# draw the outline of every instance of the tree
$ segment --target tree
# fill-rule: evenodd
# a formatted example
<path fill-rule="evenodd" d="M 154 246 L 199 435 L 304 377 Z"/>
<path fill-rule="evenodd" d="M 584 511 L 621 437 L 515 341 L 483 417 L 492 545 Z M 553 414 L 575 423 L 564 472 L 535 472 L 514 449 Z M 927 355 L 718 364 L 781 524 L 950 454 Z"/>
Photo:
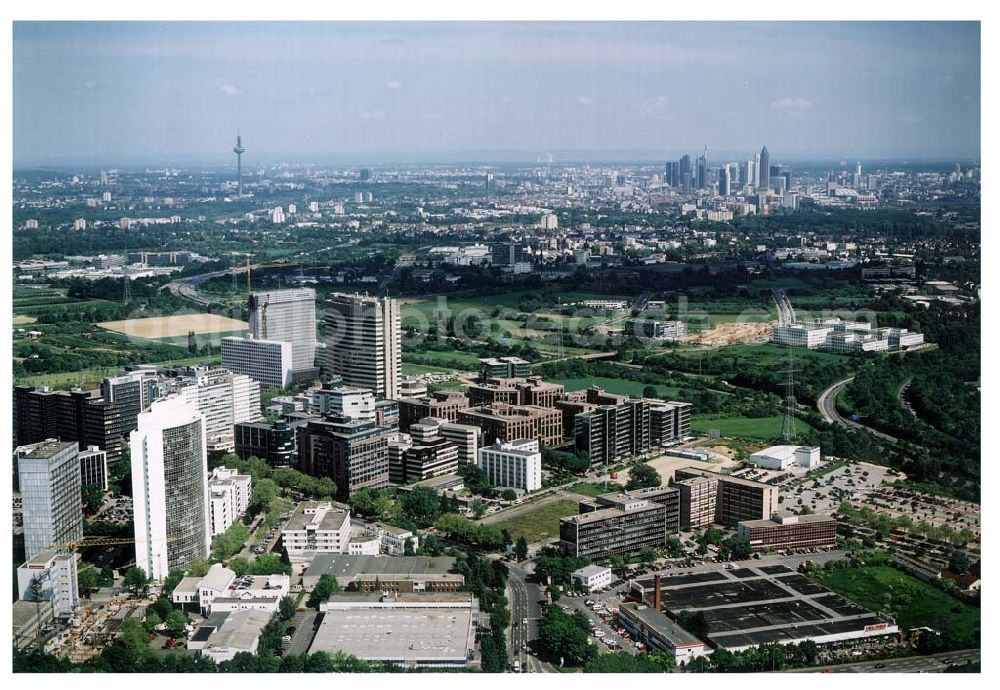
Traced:
<path fill-rule="evenodd" d="M 418 486 L 405 493 L 402 499 L 402 508 L 405 516 L 421 527 L 428 527 L 436 521 L 441 513 L 440 501 L 435 491 L 428 487 Z"/>
<path fill-rule="evenodd" d="M 100 508 L 103 503 L 104 497 L 104 492 L 98 486 L 91 484 L 84 484 L 81 488 L 81 495 L 84 513 L 88 515 L 94 515 Z"/>
<path fill-rule="evenodd" d="M 196 354 L 198 350 L 197 340 L 195 332 L 192 330 L 188 332 L 188 350 L 191 355 Z"/>
<path fill-rule="evenodd" d="M 515 547 L 515 555 L 518 560 L 522 561 L 526 559 L 528 555 L 528 542 L 523 534 L 518 537 Z"/>
<path fill-rule="evenodd" d="M 321 603 L 327 601 L 332 595 L 341 591 L 341 587 L 336 579 L 331 574 L 323 574 L 318 581 L 313 590 L 306 604 L 312 608 L 318 608 Z"/>
<path fill-rule="evenodd" d="M 955 548 L 952 551 L 949 559 L 948 570 L 959 575 L 969 573 L 971 565 L 967 554 L 964 550 Z"/>
<path fill-rule="evenodd" d="M 178 610 L 174 609 L 167 616 L 165 621 L 166 625 L 166 630 L 172 637 L 179 638 L 184 636 L 186 632 L 186 628 L 188 621 L 187 615 Z"/>
<path fill-rule="evenodd" d="M 517 494 L 514 489 L 508 488 L 503 491 L 501 495 L 502 499 L 509 502 L 515 501 L 517 498 Z"/>
<path fill-rule="evenodd" d="M 480 499 L 475 499 L 472 503 L 472 507 L 473 515 L 475 519 L 480 519 L 485 515 L 487 508 L 486 504 Z"/>
<path fill-rule="evenodd" d="M 85 596 L 98 589 L 99 585 L 99 574 L 95 567 L 87 567 L 78 570 L 78 588 L 80 593 Z"/>
<path fill-rule="evenodd" d="M 212 559 L 216 561 L 223 561 L 240 552 L 251 535 L 248 526 L 240 522 L 234 522 L 226 531 L 215 536 L 212 540 L 212 547 L 211 551 Z"/>
<path fill-rule="evenodd" d="M 612 571 L 619 579 L 624 578 L 625 573 L 628 569 L 628 564 L 624 558 L 618 555 L 610 556 L 609 564 Z"/>
<path fill-rule="evenodd" d="M 631 467 L 629 471 L 629 479 L 626 488 L 632 490 L 649 487 L 657 487 L 661 485 L 662 481 L 658 472 L 652 467 L 646 464 L 636 464 Z"/>
<path fill-rule="evenodd" d="M 658 393 L 656 387 L 652 385 L 648 385 L 643 388 L 642 397 L 647 398 L 654 398 L 658 397 Z"/>
<path fill-rule="evenodd" d="M 626 652 L 616 652 L 618 653 L 601 654 L 586 663 L 583 669 L 584 673 L 659 673 L 665 671 L 659 664 L 652 660 L 649 655 L 640 654 L 632 655 Z"/>
<path fill-rule="evenodd" d="M 283 620 L 289 620 L 296 614 L 296 600 L 289 596 L 285 596 L 280 600 L 278 609 L 279 617 Z"/>
<path fill-rule="evenodd" d="M 541 655 L 552 662 L 560 665 L 567 664 L 579 666 L 585 664 L 597 655 L 597 651 L 589 642 L 589 624 L 585 616 L 578 610 L 570 616 L 557 607 L 550 607 L 539 626 L 539 644 Z"/>
<path fill-rule="evenodd" d="M 720 557 L 726 560 L 742 560 L 750 557 L 752 549 L 749 541 L 734 534 L 724 541 L 719 553 Z"/>
<path fill-rule="evenodd" d="M 157 612 L 153 610 L 149 610 L 146 615 L 146 619 L 145 622 L 147 630 L 153 631 L 157 626 L 161 624 L 162 620 Z"/>
<path fill-rule="evenodd" d="M 411 556 L 415 555 L 414 542 L 414 538 L 410 537 L 405 540 L 404 545 L 404 556 Z"/>
<path fill-rule="evenodd" d="M 132 592 L 137 596 L 144 596 L 148 593 L 149 581 L 145 571 L 137 567 L 131 567 L 126 572 L 124 578 L 124 587 Z"/>
<path fill-rule="evenodd" d="M 391 502 L 385 492 L 371 488 L 364 488 L 352 493 L 349 499 L 349 504 L 354 512 L 364 517 L 371 519 L 380 520 L 384 518 L 391 508 Z"/>

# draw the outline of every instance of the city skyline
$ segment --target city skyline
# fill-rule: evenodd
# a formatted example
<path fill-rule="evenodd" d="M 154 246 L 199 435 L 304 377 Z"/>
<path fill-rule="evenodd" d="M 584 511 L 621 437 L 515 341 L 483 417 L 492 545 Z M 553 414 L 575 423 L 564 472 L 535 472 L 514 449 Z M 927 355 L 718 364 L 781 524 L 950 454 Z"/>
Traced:
<path fill-rule="evenodd" d="M 719 157 L 735 157 L 766 143 L 779 159 L 978 159 L 980 144 L 979 25 L 974 22 L 917 22 L 371 23 L 16 23 L 14 27 L 14 159 L 16 166 L 65 163 L 233 163 L 232 142 L 237 127 L 245 139 L 249 166 L 292 160 L 323 162 L 367 160 L 378 162 L 557 159 L 669 159 L 707 143 Z"/>

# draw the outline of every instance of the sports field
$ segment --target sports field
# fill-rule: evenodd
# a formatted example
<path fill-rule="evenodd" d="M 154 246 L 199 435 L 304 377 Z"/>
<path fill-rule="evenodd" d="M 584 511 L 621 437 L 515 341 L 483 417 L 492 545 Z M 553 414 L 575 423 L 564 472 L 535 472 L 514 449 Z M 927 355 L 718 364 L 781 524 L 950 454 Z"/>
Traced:
<path fill-rule="evenodd" d="M 197 335 L 240 332 L 248 330 L 248 323 L 215 314 L 178 314 L 173 316 L 136 319 L 98 323 L 98 326 L 107 330 L 134 337 L 156 340 L 186 336 L 192 331 Z"/>

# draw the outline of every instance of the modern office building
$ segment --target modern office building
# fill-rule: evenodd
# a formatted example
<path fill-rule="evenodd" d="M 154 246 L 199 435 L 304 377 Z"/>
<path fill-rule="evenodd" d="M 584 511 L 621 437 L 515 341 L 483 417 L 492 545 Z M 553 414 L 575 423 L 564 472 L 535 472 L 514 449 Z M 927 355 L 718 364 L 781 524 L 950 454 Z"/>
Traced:
<path fill-rule="evenodd" d="M 705 477 L 717 480 L 716 512 L 714 522 L 725 527 L 735 527 L 740 521 L 768 519 L 778 508 L 779 487 L 755 481 L 712 472 L 693 467 L 675 469 L 674 478 L 675 482 L 696 477 Z"/>
<path fill-rule="evenodd" d="M 248 334 L 243 337 L 228 336 L 220 339 L 221 346 L 222 366 L 236 373 L 247 375 L 265 388 L 285 388 L 291 386 L 294 380 L 292 343 L 285 341 L 257 339 Z"/>
<path fill-rule="evenodd" d="M 366 524 L 365 533 L 380 540 L 380 550 L 390 556 L 405 556 L 407 542 L 409 542 L 413 550 L 419 549 L 419 537 L 410 530 L 378 522 Z"/>
<path fill-rule="evenodd" d="M 260 407 L 260 384 L 249 376 L 214 367 L 199 367 L 183 371 L 185 375 L 165 381 L 161 389 L 178 393 L 186 399 L 194 403 L 204 418 L 206 448 L 215 451 L 233 452 L 235 448 L 234 424 L 245 422 L 255 422 L 263 419 Z"/>
<path fill-rule="evenodd" d="M 542 463 L 539 442 L 535 439 L 516 439 L 509 442 L 496 442 L 491 446 L 479 448 L 478 465 L 493 486 L 531 492 L 540 489 L 542 485 L 541 467 Z"/>
<path fill-rule="evenodd" d="M 759 155 L 759 162 L 757 166 L 759 173 L 759 180 L 758 189 L 767 190 L 771 188 L 770 169 L 770 156 L 766 144 L 762 149 Z"/>
<path fill-rule="evenodd" d="M 587 403 L 598 405 L 591 410 L 576 415 L 574 421 L 575 440 L 577 449 L 588 453 L 592 465 L 610 465 L 650 449 L 650 400 L 629 398 L 625 396 L 613 396 L 617 402 L 610 404 L 603 404 L 592 400 L 593 396 L 589 390 Z M 602 393 L 601 397 L 612 397 Z"/>
<path fill-rule="evenodd" d="M 458 464 L 477 463 L 477 455 L 482 439 L 482 431 L 478 426 L 460 424 L 437 418 L 440 423 L 440 435 L 450 442 L 456 447 Z"/>
<path fill-rule="evenodd" d="M 339 554 L 347 552 L 351 536 L 351 519 L 350 512 L 345 506 L 339 506 L 326 502 L 305 502 L 298 505 L 293 513 L 281 530 L 282 543 L 290 560 L 294 562 L 311 561 L 318 554 Z"/>
<path fill-rule="evenodd" d="M 230 469 L 223 466 L 213 469 L 208 481 L 209 485 L 211 524 L 211 533 L 213 537 L 224 532 L 235 522 L 242 518 L 249 507 L 252 496 L 252 481 L 250 475 L 239 474 L 236 469 Z"/>
<path fill-rule="evenodd" d="M 690 435 L 690 421 L 692 404 L 686 402 L 653 400 L 650 405 L 650 443 L 653 447 L 675 444 Z"/>
<path fill-rule="evenodd" d="M 344 384 L 370 389 L 378 398 L 395 399 L 399 398 L 399 383 L 401 379 L 401 324 L 397 300 L 357 294 L 334 293 L 329 296 L 325 305 L 326 346 L 329 372 L 342 377 Z"/>
<path fill-rule="evenodd" d="M 639 338 L 646 338 L 660 340 L 677 340 L 687 334 L 687 326 L 685 321 L 658 321 L 646 318 L 627 319 L 625 326 L 626 332 Z"/>
<path fill-rule="evenodd" d="M 79 602 L 76 555 L 73 550 L 47 550 L 39 553 L 17 568 L 16 574 L 18 599 L 22 601 L 41 602 L 51 602 L 54 617 L 60 619 L 68 618 L 72 616 Z"/>
<path fill-rule="evenodd" d="M 678 481 L 673 485 L 680 491 L 680 529 L 687 529 L 705 527 L 711 525 L 715 519 L 718 490 L 718 479 L 704 476 L 699 476 Z"/>
<path fill-rule="evenodd" d="M 380 426 L 374 421 L 359 419 L 354 421 L 348 417 L 329 417 L 324 419 L 309 421 L 297 429 L 297 441 L 300 470 L 313 476 L 331 478 L 337 486 L 337 499 L 346 502 L 354 491 L 363 488 L 387 488 L 390 484 L 388 450 L 388 440 L 394 429 Z"/>
<path fill-rule="evenodd" d="M 457 420 L 459 411 L 469 407 L 469 400 L 465 393 L 458 391 L 437 391 L 421 397 L 403 398 L 399 399 L 399 431 L 408 431 L 411 425 L 426 417 L 434 417 L 453 422 Z"/>
<path fill-rule="evenodd" d="M 389 476 L 393 483 L 406 484 L 436 477 L 454 474 L 458 466 L 458 448 L 441 434 L 442 422 L 436 418 L 425 418 L 411 425 L 409 434 L 399 434 L 397 440 L 390 443 L 389 454 Z"/>
<path fill-rule="evenodd" d="M 612 572 L 610 568 L 596 565 L 588 565 L 571 573 L 571 584 L 576 590 L 588 592 L 592 592 L 606 588 L 612 583 Z"/>
<path fill-rule="evenodd" d="M 317 342 L 316 311 L 316 299 L 315 290 L 311 288 L 296 288 L 280 290 L 255 292 L 250 295 L 248 301 L 250 334 L 256 339 L 291 343 L 292 354 L 292 370 L 305 380 L 314 378 L 316 371 L 315 355 Z"/>
<path fill-rule="evenodd" d="M 491 445 L 497 441 L 507 441 L 517 439 L 534 439 L 547 446 L 558 445 L 562 440 L 562 415 L 558 409 L 533 406 L 515 406 L 499 403 L 492 405 L 487 405 L 460 410 L 457 417 L 457 423 L 478 426 L 482 431 L 484 445 Z"/>
<path fill-rule="evenodd" d="M 286 419 L 280 419 L 273 422 L 243 422 L 234 425 L 235 453 L 242 459 L 257 457 L 265 460 L 273 467 L 278 468 L 298 465 L 296 442 L 296 428 L 305 422 L 292 423 Z"/>
<path fill-rule="evenodd" d="M 542 407 L 554 407 L 556 401 L 564 395 L 565 389 L 564 385 L 545 382 L 539 375 L 526 378 L 481 379 L 478 383 L 469 385 L 466 392 L 471 407 L 501 403 L 511 405 L 530 405 Z"/>
<path fill-rule="evenodd" d="M 376 397 L 373 389 L 345 385 L 339 380 L 325 382 L 320 388 L 311 389 L 308 393 L 311 397 L 309 411 L 313 414 L 324 416 L 342 416 L 360 420 L 376 420 Z"/>
<path fill-rule="evenodd" d="M 823 549 L 833 548 L 836 544 L 836 521 L 832 516 L 819 514 L 795 515 L 787 511 L 778 511 L 773 514 L 770 519 L 742 521 L 737 524 L 737 534 L 739 538 L 747 540 L 753 552 L 818 548 Z"/>
<path fill-rule="evenodd" d="M 525 378 L 530 376 L 530 363 L 518 357 L 507 356 L 498 358 L 480 358 L 479 363 L 479 376 L 481 381 L 499 378 Z"/>
<path fill-rule="evenodd" d="M 88 446 L 88 448 L 79 452 L 79 457 L 81 477 L 81 485 L 93 485 L 104 491 L 108 491 L 108 470 L 107 453 L 96 446 Z"/>
<path fill-rule="evenodd" d="M 667 536 L 679 532 L 680 492 L 670 487 L 655 487 L 634 491 L 606 494 L 593 499 L 580 502 L 580 514 L 560 519 L 560 548 L 565 555 L 601 561 L 615 555 L 626 556 L 634 555 L 647 548 L 657 549 L 665 547 Z"/>
<path fill-rule="evenodd" d="M 141 373 L 131 373 L 103 379 L 101 386 L 101 396 L 104 401 L 121 406 L 122 424 L 130 431 L 136 428 L 138 414 L 149 405 L 152 399 L 153 391 L 147 383 L 147 377 Z"/>
<path fill-rule="evenodd" d="M 208 557 L 211 535 L 205 420 L 195 404 L 179 395 L 171 395 L 154 403 L 138 417 L 138 429 L 131 434 L 130 440 L 135 534 L 136 562 L 152 579 L 161 580 L 172 570 L 187 567 L 193 560 Z"/>
<path fill-rule="evenodd" d="M 15 452 L 18 482 L 22 502 L 25 557 L 28 562 L 43 552 L 67 547 L 63 546 L 83 538 L 83 517 L 81 493 L 81 481 L 78 445 L 72 441 L 47 440 L 27 447 L 19 447 Z"/>

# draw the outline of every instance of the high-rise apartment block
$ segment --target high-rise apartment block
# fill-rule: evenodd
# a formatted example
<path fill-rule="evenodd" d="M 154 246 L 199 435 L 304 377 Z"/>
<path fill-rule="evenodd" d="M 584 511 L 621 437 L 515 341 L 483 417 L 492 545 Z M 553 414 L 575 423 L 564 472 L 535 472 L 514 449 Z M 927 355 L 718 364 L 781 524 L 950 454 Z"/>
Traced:
<path fill-rule="evenodd" d="M 328 368 L 334 374 L 340 376 L 345 384 L 371 389 L 378 398 L 397 399 L 401 377 L 401 327 L 398 303 L 392 298 L 380 298 L 357 294 L 334 293 L 328 297 L 325 307 L 326 345 Z"/>
<path fill-rule="evenodd" d="M 208 557 L 211 534 L 205 421 L 196 404 L 180 395 L 173 395 L 155 402 L 139 416 L 137 429 L 130 436 L 136 557 L 136 564 L 153 579 L 162 580 L 171 570 L 187 567 L 193 560 Z"/>

